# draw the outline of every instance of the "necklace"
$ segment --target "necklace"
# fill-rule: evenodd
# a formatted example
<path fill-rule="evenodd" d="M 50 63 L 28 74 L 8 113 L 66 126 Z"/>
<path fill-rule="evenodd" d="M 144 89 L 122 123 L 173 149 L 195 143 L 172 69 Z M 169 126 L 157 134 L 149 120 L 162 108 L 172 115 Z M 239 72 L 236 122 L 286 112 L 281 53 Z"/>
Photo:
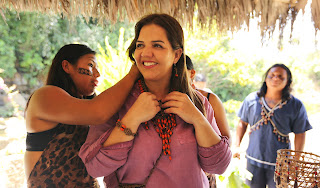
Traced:
<path fill-rule="evenodd" d="M 273 127 L 273 133 L 278 137 L 278 141 L 289 143 L 289 136 L 280 132 L 277 128 L 275 124 L 272 119 L 272 117 L 277 109 L 281 109 L 286 103 L 287 105 L 287 101 L 282 101 L 282 100 L 276 104 L 273 108 L 270 108 L 263 97 L 262 96 L 259 100 L 259 102 L 261 105 L 261 119 L 252 126 L 250 128 L 250 133 L 253 131 L 260 129 L 261 126 L 266 125 L 267 125 L 269 121 Z"/>
<path fill-rule="evenodd" d="M 155 129 L 159 136 L 162 140 L 162 151 L 164 155 L 168 155 L 168 156 L 171 161 L 171 158 L 172 160 L 170 147 L 171 137 L 173 133 L 173 129 L 177 126 L 175 116 L 174 114 L 168 114 L 163 111 L 165 110 L 161 108 L 161 109 L 151 121 L 152 121 Z M 138 82 L 139 88 L 141 93 L 149 91 L 146 85 L 142 79 L 139 79 Z M 145 129 L 148 130 L 149 128 L 147 124 L 149 123 L 145 122 Z M 157 102 L 161 103 L 161 99 Z"/>

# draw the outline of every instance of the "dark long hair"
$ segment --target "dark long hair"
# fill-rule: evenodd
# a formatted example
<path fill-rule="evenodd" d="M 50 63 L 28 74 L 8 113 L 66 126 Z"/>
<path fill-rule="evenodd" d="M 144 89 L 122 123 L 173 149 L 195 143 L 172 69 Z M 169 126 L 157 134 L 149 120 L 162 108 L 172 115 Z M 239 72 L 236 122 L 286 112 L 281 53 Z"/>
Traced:
<path fill-rule="evenodd" d="M 187 70 L 191 70 L 194 69 L 194 66 L 192 61 L 188 55 L 186 55 L 186 62 Z"/>
<path fill-rule="evenodd" d="M 63 70 L 62 66 L 62 62 L 63 60 L 67 60 L 70 64 L 75 65 L 76 65 L 80 57 L 81 57 L 88 54 L 95 54 L 97 53 L 88 47 L 88 46 L 80 44 L 70 44 L 63 46 L 57 53 L 54 58 L 50 67 L 46 82 L 46 85 L 51 85 L 59 87 L 63 89 L 71 95 L 71 96 L 79 98 L 79 96 L 77 96 L 77 89 L 73 81 L 69 75 Z M 95 92 L 92 96 L 84 96 L 83 98 L 87 99 L 91 99 L 96 96 Z M 26 112 L 28 106 L 33 93 L 32 93 L 29 98 L 26 105 L 25 112 Z"/>
<path fill-rule="evenodd" d="M 145 16 L 136 23 L 135 28 L 135 37 L 130 45 L 128 49 L 128 54 L 130 59 L 134 62 L 135 60 L 133 54 L 136 48 L 136 43 L 139 37 L 140 32 L 143 26 L 154 24 L 159 26 L 163 28 L 166 32 L 167 37 L 171 45 L 173 50 L 182 49 L 182 54 L 180 58 L 176 64 L 176 66 L 178 77 L 175 77 L 174 67 L 172 70 L 172 74 L 170 82 L 170 90 L 180 91 L 178 92 L 186 93 L 201 112 L 205 115 L 203 104 L 199 97 L 191 87 L 189 80 L 187 76 L 187 71 L 185 58 L 184 51 L 184 36 L 183 31 L 181 26 L 177 20 L 171 16 L 166 14 L 151 14 L 146 16 Z"/>
<path fill-rule="evenodd" d="M 282 100 L 286 100 L 290 99 L 290 94 L 292 90 L 291 86 L 292 82 L 292 74 L 289 68 L 283 64 L 275 64 L 269 68 L 264 75 L 264 81 L 258 93 L 259 98 L 260 97 L 264 97 L 266 94 L 267 90 L 266 79 L 269 72 L 272 68 L 279 67 L 283 68 L 286 71 L 287 75 L 287 83 L 285 87 L 283 88 L 282 93 Z"/>
<path fill-rule="evenodd" d="M 77 94 L 77 89 L 73 81 L 69 75 L 63 70 L 62 65 L 63 60 L 67 60 L 70 64 L 75 65 L 76 65 L 80 57 L 81 57 L 88 54 L 95 54 L 97 53 L 88 47 L 88 46 L 80 44 L 69 44 L 64 46 L 58 51 L 53 60 L 47 77 L 46 85 L 51 85 L 59 87 L 63 89 L 68 92 L 71 96 L 78 97 Z"/>

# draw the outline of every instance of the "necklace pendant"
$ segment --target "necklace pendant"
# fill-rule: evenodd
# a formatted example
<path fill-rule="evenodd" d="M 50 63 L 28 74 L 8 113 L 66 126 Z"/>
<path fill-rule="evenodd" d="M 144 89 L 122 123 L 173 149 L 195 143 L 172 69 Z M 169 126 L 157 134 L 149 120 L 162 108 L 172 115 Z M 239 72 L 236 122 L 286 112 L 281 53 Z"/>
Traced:
<path fill-rule="evenodd" d="M 151 120 L 155 129 L 159 136 L 162 141 L 162 151 L 164 155 L 168 155 L 168 159 L 172 160 L 170 148 L 170 144 L 171 140 L 170 138 L 173 133 L 173 131 L 172 133 L 173 128 L 177 126 L 175 116 L 174 114 L 168 114 L 164 113 L 164 109 L 161 109 L 152 120 Z M 140 88 L 141 93 L 149 91 L 145 84 L 143 80 L 139 79 L 141 80 L 138 80 L 139 90 Z M 148 122 L 145 122 L 144 128 L 147 130 L 149 129 Z M 162 101 L 161 100 L 158 100 L 160 107 L 162 103 Z"/>

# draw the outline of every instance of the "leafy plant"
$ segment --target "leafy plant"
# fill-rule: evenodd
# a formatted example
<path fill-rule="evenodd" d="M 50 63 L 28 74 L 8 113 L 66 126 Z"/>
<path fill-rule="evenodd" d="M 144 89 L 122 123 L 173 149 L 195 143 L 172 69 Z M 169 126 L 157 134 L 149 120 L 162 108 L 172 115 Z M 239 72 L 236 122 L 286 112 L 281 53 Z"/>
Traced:
<path fill-rule="evenodd" d="M 105 43 L 104 49 L 99 43 L 98 47 L 99 51 L 99 54 L 97 54 L 97 60 L 99 65 L 100 73 L 100 78 L 104 81 L 99 85 L 97 89 L 99 93 L 115 84 L 122 78 L 125 76 L 130 69 L 132 64 L 131 60 L 128 57 L 126 51 L 130 44 L 131 40 L 124 41 L 125 28 L 120 28 L 119 36 L 118 41 L 118 48 L 116 49 L 112 47 L 109 43 L 109 38 L 110 37 L 106 36 L 104 45 Z"/>
<path fill-rule="evenodd" d="M 79 43 L 86 44 L 94 50 L 98 50 L 98 43 L 103 41 L 106 34 L 110 37 L 110 46 L 117 47 L 117 39 L 119 35 L 119 28 L 121 27 L 133 29 L 132 24 L 125 22 L 119 22 L 115 24 L 109 24 L 106 22 L 103 26 L 98 24 L 94 19 L 92 19 L 85 21 L 81 16 L 71 21 L 64 19 L 59 15 L 45 15 L 40 13 L 26 12 L 22 12 L 18 13 L 14 11 L 5 11 L 6 22 L 0 18 L 0 67 L 6 69 L 1 75 L 5 80 L 13 79 L 14 75 L 17 73 L 21 75 L 27 83 L 28 88 L 32 91 L 42 85 L 40 81 L 47 73 L 46 69 L 50 64 L 56 53 L 63 45 L 70 43 Z M 123 37 L 126 41 L 130 37 L 130 33 L 126 33 Z"/>
<path fill-rule="evenodd" d="M 246 179 L 250 179 L 249 180 L 252 178 L 252 174 L 242 165 L 244 164 L 240 164 L 240 160 L 236 159 L 232 159 L 230 164 L 229 165 L 227 170 L 226 171 L 223 175 L 219 175 L 217 179 L 218 180 L 217 183 L 218 187 L 233 188 L 249 188 L 249 187 L 245 182 Z"/>
<path fill-rule="evenodd" d="M 19 106 L 13 99 L 13 96 L 18 93 L 18 91 L 14 91 L 16 88 L 16 86 L 14 85 L 10 87 L 7 86 L 1 76 L 0 79 L 0 90 L 2 90 L 5 92 L 5 96 L 7 96 L 7 101 L 6 99 L 4 107 L 0 108 L 0 117 L 7 117 L 18 116 L 20 115 L 20 111 Z M 2 72 L 2 69 L 0 69 L 0 72 Z"/>
<path fill-rule="evenodd" d="M 223 103 L 223 105 L 226 111 L 227 119 L 229 126 L 234 129 L 236 126 L 239 120 L 239 119 L 236 114 L 238 110 L 239 110 L 242 103 L 242 101 L 239 101 L 231 99 Z"/>
<path fill-rule="evenodd" d="M 15 65 L 16 58 L 14 52 L 14 47 L 6 44 L 8 43 L 2 39 L 4 38 L 1 37 L 0 40 L 0 67 L 4 70 L 1 74 L 0 72 L 0 76 L 5 77 L 10 77 L 12 78 L 16 72 Z M 0 36 L 5 36 L 6 35 L 1 28 L 1 25 L 0 27 Z"/>

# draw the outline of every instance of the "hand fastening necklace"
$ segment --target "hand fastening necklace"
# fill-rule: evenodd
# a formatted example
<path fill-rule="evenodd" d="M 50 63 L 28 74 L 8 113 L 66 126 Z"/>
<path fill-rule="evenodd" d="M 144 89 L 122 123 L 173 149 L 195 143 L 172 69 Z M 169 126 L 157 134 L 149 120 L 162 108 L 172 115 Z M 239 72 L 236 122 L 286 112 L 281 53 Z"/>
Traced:
<path fill-rule="evenodd" d="M 152 121 L 155 129 L 159 136 L 162 140 L 162 151 L 164 155 L 168 155 L 168 156 L 171 161 L 171 158 L 172 160 L 170 147 L 171 137 L 173 133 L 173 129 L 177 126 L 176 121 L 175 114 L 171 114 L 165 113 L 163 108 L 161 108 L 161 109 L 151 121 Z M 139 79 L 138 82 L 139 88 L 141 93 L 149 91 L 143 80 Z M 147 124 L 149 123 L 145 122 L 145 129 L 148 130 L 149 128 Z M 159 100 L 159 103 L 161 103 L 161 100 Z"/>

